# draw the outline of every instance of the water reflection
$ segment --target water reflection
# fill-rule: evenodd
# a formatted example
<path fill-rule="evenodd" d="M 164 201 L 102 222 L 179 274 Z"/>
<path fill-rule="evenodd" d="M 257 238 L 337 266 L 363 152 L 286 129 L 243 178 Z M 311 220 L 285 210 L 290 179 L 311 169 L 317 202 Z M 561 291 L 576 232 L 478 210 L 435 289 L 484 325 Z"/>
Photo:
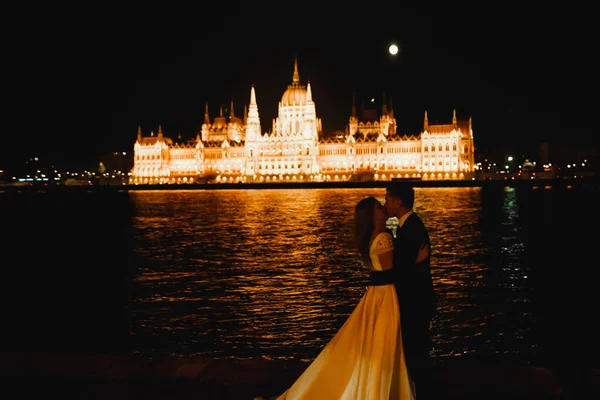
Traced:
<path fill-rule="evenodd" d="M 138 267 L 135 277 L 136 289 L 132 296 L 132 330 L 138 352 L 234 358 L 254 357 L 312 359 L 341 326 L 366 289 L 367 272 L 351 245 L 351 229 L 354 205 L 362 198 L 373 194 L 383 202 L 385 189 L 273 189 L 269 190 L 238 190 L 130 192 L 135 207 L 134 228 L 134 250 Z M 432 272 L 435 286 L 440 298 L 438 315 L 433 324 L 436 340 L 435 357 L 439 361 L 456 356 L 531 363 L 540 357 L 540 332 L 535 330 L 542 308 L 532 306 L 529 257 L 530 253 L 528 224 L 539 219 L 521 193 L 512 188 L 417 188 L 415 206 L 429 228 L 432 242 Z"/>

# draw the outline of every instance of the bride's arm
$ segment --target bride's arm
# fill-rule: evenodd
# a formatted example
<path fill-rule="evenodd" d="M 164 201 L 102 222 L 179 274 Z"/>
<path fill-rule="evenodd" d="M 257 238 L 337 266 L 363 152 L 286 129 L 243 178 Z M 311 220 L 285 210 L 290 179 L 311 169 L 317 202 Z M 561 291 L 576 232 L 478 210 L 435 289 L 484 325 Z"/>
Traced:
<path fill-rule="evenodd" d="M 383 270 L 387 270 L 392 268 L 393 264 L 393 249 L 391 249 L 387 251 L 378 255 L 379 261 Z"/>

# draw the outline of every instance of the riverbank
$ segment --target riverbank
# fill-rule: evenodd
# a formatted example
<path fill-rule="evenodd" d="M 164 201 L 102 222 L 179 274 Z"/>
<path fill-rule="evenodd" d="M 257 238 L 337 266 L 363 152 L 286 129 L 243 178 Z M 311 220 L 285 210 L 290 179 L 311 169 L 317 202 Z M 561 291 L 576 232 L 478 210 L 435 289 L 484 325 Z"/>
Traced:
<path fill-rule="evenodd" d="M 284 391 L 302 372 L 308 364 L 294 361 L 258 360 L 215 360 L 203 358 L 180 359 L 167 357 L 158 359 L 131 355 L 114 355 L 75 353 L 37 353 L 10 352 L 2 354 L 1 372 L 5 382 L 3 389 L 5 393 L 12 393 L 11 397 L 26 398 L 57 397 L 63 399 L 142 399 L 146 400 L 179 399 L 219 400 L 224 399 L 251 400 L 257 395 L 274 396 Z M 500 366 L 452 361 L 435 367 L 434 376 L 436 399 L 475 399 L 498 400 L 502 399 L 553 400 L 600 398 L 600 369 L 566 366 L 564 371 L 536 367 Z"/>
<path fill-rule="evenodd" d="M 385 188 L 390 181 L 345 182 L 323 182 L 255 183 L 214 183 L 170 184 L 119 184 L 115 183 L 105 184 L 63 185 L 44 185 L 40 184 L 24 185 L 14 185 L 8 184 L 0 185 L 0 191 L 83 191 L 96 190 L 119 191 L 145 191 L 168 190 L 215 190 L 248 189 L 299 189 L 346 188 Z M 531 179 L 459 180 L 437 181 L 409 180 L 414 187 L 430 187 L 437 188 L 460 187 L 489 187 L 493 188 L 514 187 L 535 188 L 554 187 L 559 188 L 580 187 L 596 189 L 600 188 L 600 177 L 587 177 L 579 179 Z"/>

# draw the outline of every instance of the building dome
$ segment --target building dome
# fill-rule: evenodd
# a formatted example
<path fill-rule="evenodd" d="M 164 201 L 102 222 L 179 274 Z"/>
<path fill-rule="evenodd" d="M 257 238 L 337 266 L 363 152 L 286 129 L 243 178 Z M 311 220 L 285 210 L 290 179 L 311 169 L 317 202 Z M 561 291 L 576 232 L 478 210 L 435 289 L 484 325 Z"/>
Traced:
<path fill-rule="evenodd" d="M 295 59 L 293 76 L 291 85 L 288 85 L 288 89 L 284 93 L 282 97 L 281 102 L 283 106 L 300 105 L 306 104 L 307 98 L 307 91 L 306 87 L 300 84 L 300 80 L 297 63 Z"/>
<path fill-rule="evenodd" d="M 307 91 L 305 87 L 298 84 L 293 84 L 288 86 L 288 89 L 284 93 L 281 100 L 282 105 L 286 106 L 295 105 L 305 104 L 307 97 Z"/>

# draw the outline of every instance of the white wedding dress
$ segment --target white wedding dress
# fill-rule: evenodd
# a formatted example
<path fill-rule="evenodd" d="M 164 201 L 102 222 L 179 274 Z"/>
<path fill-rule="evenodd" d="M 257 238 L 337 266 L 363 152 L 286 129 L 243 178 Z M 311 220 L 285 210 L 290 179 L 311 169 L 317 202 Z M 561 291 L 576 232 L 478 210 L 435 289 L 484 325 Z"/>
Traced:
<path fill-rule="evenodd" d="M 404 356 L 400 323 L 400 312 L 394 284 L 379 286 L 370 286 L 355 309 L 338 332 L 289 389 L 275 399 L 284 400 L 415 400 L 415 389 L 408 375 Z M 374 270 L 382 270 L 378 255 L 393 249 L 392 237 L 388 232 L 382 232 L 375 239 L 370 249 L 370 256 Z"/>

